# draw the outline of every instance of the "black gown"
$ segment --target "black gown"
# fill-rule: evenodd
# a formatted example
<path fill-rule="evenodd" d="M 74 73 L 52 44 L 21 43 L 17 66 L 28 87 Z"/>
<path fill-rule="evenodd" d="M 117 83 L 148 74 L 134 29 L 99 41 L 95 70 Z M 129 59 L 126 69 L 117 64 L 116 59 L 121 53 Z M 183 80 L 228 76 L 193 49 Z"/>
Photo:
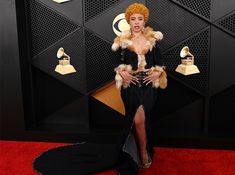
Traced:
<path fill-rule="evenodd" d="M 142 105 L 145 113 L 145 124 L 147 144 L 147 150 L 150 157 L 152 158 L 154 153 L 153 150 L 153 146 L 151 142 L 151 129 L 152 111 L 157 95 L 157 89 L 152 87 L 152 85 L 145 86 L 144 84 L 138 85 L 131 84 L 128 88 L 121 88 L 121 95 L 125 108 L 126 113 L 123 130 L 120 139 L 117 144 L 93 143 L 89 142 L 73 144 L 65 146 L 50 149 L 42 154 L 34 160 L 33 165 L 34 170 L 44 175 L 85 175 L 110 169 L 115 169 L 119 175 L 134 175 L 138 174 L 140 160 L 137 149 L 138 149 L 137 143 L 134 134 L 134 122 L 133 122 L 136 111 L 140 105 Z M 161 53 L 158 47 L 154 47 L 145 54 L 145 59 L 147 63 L 146 69 L 150 68 L 155 65 L 162 65 Z M 138 60 L 135 52 L 126 48 L 124 51 L 124 59 L 122 63 L 132 65 L 133 70 L 137 69 Z"/>

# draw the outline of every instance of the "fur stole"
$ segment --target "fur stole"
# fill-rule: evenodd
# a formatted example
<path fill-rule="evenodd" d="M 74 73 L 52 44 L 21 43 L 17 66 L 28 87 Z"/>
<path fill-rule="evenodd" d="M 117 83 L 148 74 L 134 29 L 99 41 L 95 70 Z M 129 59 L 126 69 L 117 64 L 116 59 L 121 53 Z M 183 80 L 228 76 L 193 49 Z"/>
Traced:
<path fill-rule="evenodd" d="M 114 39 L 114 41 L 112 45 L 112 49 L 113 51 L 117 51 L 120 47 L 123 49 L 128 48 L 130 50 L 134 51 L 134 49 L 132 45 L 131 36 L 131 31 L 129 30 L 125 30 L 127 31 L 124 31 L 118 36 Z M 145 27 L 143 31 L 143 34 L 146 39 L 148 43 L 147 45 L 149 46 L 150 52 L 155 45 L 157 40 L 158 41 L 159 41 L 163 39 L 163 34 L 159 31 L 152 31 L 154 30 L 150 27 Z"/>
<path fill-rule="evenodd" d="M 123 80 L 119 72 L 125 70 L 129 71 L 131 73 L 140 71 L 144 71 L 145 69 L 146 64 L 145 55 L 149 50 L 151 51 L 156 44 L 156 42 L 162 40 L 163 38 L 163 34 L 159 31 L 154 31 L 151 27 L 147 27 L 143 29 L 143 34 L 147 41 L 146 47 L 143 49 L 142 53 L 137 53 L 133 45 L 133 43 L 131 39 L 131 34 L 130 30 L 124 31 L 118 36 L 114 39 L 114 41 L 112 45 L 112 50 L 116 52 L 119 48 L 124 49 L 128 48 L 130 51 L 134 51 L 138 56 L 138 68 L 136 71 L 132 71 L 132 67 L 129 65 L 122 64 L 115 68 L 114 70 L 116 73 L 115 79 L 116 81 L 116 87 L 119 88 L 123 85 L 124 89 L 125 88 L 129 86 L 129 84 L 123 82 Z M 167 79 L 166 78 L 166 73 L 160 66 L 156 66 L 151 68 L 151 71 L 157 71 L 161 72 L 159 79 L 155 81 L 157 82 L 153 82 L 153 87 L 157 88 L 159 87 L 164 89 L 166 86 Z M 161 77 L 165 78 L 161 80 Z"/>

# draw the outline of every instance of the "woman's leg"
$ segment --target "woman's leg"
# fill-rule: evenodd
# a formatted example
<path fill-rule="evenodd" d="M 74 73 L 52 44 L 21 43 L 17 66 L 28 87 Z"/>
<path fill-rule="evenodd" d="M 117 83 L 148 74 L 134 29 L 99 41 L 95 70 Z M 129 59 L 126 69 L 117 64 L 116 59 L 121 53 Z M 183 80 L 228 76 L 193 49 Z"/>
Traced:
<path fill-rule="evenodd" d="M 134 119 L 136 134 L 138 142 L 139 147 L 139 151 L 141 159 L 141 160 L 144 165 L 148 163 L 149 159 L 148 161 L 147 144 L 146 134 L 145 125 L 145 113 L 143 107 L 143 105 L 141 105 L 137 110 Z"/>

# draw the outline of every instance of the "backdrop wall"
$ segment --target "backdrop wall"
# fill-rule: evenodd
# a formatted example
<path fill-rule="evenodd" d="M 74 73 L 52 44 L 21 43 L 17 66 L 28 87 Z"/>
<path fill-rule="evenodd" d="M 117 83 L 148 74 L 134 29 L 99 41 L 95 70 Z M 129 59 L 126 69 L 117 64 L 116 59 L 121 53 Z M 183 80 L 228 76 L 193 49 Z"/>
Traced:
<path fill-rule="evenodd" d="M 118 137 L 123 116 L 118 110 L 94 97 L 98 92 L 107 90 L 114 77 L 114 70 L 120 55 L 111 51 L 111 45 L 115 35 L 112 28 L 112 23 L 115 17 L 124 11 L 127 6 L 134 2 L 143 2 L 150 10 L 150 19 L 147 25 L 164 33 L 164 40 L 158 44 L 163 55 L 167 69 L 169 83 L 167 89 L 159 91 L 158 102 L 155 107 L 153 129 L 155 143 L 161 145 L 186 145 L 201 146 L 194 143 L 210 143 L 214 147 L 220 138 L 230 145 L 235 134 L 234 119 L 235 93 L 235 76 L 233 72 L 235 61 L 235 52 L 233 52 L 235 43 L 235 0 L 229 0 L 222 2 L 218 0 L 191 1 L 179 0 L 144 0 L 140 1 L 128 0 L 97 1 L 89 0 L 75 0 L 61 4 L 46 0 L 34 0 L 19 2 L 11 0 L 6 2 L 1 2 L 1 26 L 1 63 L 1 103 L 1 139 L 17 139 L 59 141 L 73 141 L 81 139 L 97 140 L 97 135 L 105 140 L 110 140 L 114 137 Z M 185 76 L 174 71 L 180 62 L 180 50 L 186 45 L 190 47 L 190 51 L 195 57 L 195 63 L 200 70 L 200 74 Z M 59 47 L 63 47 L 66 53 L 70 55 L 72 64 L 78 72 L 63 76 L 54 71 L 58 61 L 56 54 Z M 114 98 L 111 92 L 109 98 Z M 203 144 L 204 148 L 209 145 Z M 119 24 L 114 24 L 115 28 Z"/>

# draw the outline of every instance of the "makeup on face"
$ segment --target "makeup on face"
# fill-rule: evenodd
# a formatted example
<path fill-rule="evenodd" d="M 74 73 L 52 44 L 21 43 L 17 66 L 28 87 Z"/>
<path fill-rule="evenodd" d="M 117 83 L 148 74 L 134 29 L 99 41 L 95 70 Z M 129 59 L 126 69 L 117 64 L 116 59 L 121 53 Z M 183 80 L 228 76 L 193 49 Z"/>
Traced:
<path fill-rule="evenodd" d="M 145 24 L 144 17 L 143 15 L 139 14 L 132 14 L 130 17 L 129 21 L 129 25 L 130 25 L 132 31 L 135 32 L 140 32 L 143 28 Z"/>

